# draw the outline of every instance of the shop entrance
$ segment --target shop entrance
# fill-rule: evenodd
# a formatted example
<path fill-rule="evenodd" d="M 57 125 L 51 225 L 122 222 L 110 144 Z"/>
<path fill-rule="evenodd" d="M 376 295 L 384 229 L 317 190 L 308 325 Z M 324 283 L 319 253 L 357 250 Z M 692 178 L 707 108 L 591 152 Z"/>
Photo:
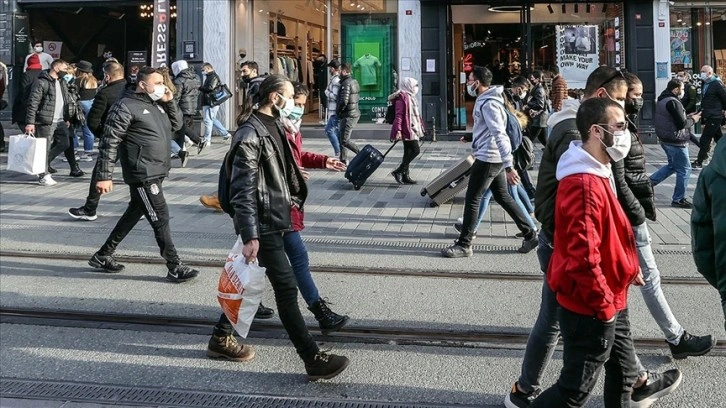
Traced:
<path fill-rule="evenodd" d="M 452 38 L 450 45 L 453 59 L 450 84 L 452 100 L 448 126 L 456 130 L 470 130 L 473 124 L 472 113 L 474 99 L 466 93 L 465 84 L 469 73 L 475 65 L 485 66 L 491 70 L 494 76 L 493 84 L 507 86 L 512 79 L 520 75 L 527 75 L 534 69 L 546 72 L 546 86 L 551 79 L 550 70 L 557 66 L 574 94 L 583 87 L 588 74 L 602 63 L 624 69 L 624 41 L 622 28 L 623 14 L 623 3 L 591 3 L 583 4 L 561 3 L 544 3 L 525 6 L 465 5 L 451 5 Z"/>

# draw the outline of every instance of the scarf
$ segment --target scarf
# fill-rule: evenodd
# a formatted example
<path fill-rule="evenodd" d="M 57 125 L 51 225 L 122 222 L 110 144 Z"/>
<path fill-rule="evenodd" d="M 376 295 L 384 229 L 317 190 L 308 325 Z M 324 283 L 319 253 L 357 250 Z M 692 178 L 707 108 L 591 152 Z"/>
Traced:
<path fill-rule="evenodd" d="M 411 128 L 411 136 L 412 140 L 418 140 L 424 136 L 424 131 L 422 127 L 422 122 L 415 89 L 418 84 L 416 79 L 409 77 L 404 77 L 400 83 L 400 91 L 407 94 L 409 103 L 407 105 Z"/>
<path fill-rule="evenodd" d="M 300 130 L 301 122 L 302 124 L 302 119 L 296 120 L 294 121 L 286 117 L 282 118 L 282 122 L 285 129 L 292 133 L 293 137 L 293 139 L 296 137 Z"/>

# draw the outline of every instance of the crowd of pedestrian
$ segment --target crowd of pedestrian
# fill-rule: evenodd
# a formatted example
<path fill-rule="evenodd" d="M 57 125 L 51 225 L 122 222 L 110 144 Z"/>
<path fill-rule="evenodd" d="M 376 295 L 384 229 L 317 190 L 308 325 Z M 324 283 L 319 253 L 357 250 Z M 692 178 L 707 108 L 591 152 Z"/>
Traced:
<path fill-rule="evenodd" d="M 726 147 L 717 143 L 711 164 L 702 170 L 692 205 L 685 196 L 691 170 L 705 165 L 712 141 L 719 142 L 726 109 L 726 89 L 711 67 L 702 67 L 703 97 L 698 111 L 692 89 L 682 74 L 670 81 L 658 100 L 655 111 L 656 133 L 668 163 L 649 177 L 637 120 L 643 107 L 644 85 L 636 75 L 602 65 L 589 75 L 582 100 L 567 97 L 567 82 L 554 70 L 551 92 L 546 88 L 545 74 L 538 70 L 511 80 L 507 88 L 493 84 L 494 73 L 476 65 L 469 74 L 465 90 L 475 99 L 471 142 L 474 162 L 469 175 L 462 220 L 455 224 L 459 238 L 441 253 L 448 258 L 471 257 L 478 227 L 492 197 L 518 225 L 522 254 L 536 250 L 543 281 L 539 313 L 528 339 L 520 375 L 505 398 L 506 407 L 577 407 L 585 405 L 603 369 L 605 373 L 604 404 L 608 407 L 647 407 L 679 386 L 682 376 L 677 368 L 658 373 L 645 368 L 637 357 L 630 328 L 628 298 L 630 284 L 638 286 L 675 359 L 705 355 L 716 345 L 712 335 L 692 335 L 677 321 L 662 290 L 647 223 L 658 217 L 652 188 L 674 173 L 678 176 L 671 206 L 692 209 L 692 237 L 697 270 L 719 291 L 726 316 L 726 243 L 726 190 Z M 94 78 L 92 63 L 49 59 L 38 44 L 26 60 L 27 83 L 14 106 L 14 119 L 22 131 L 47 140 L 47 167 L 38 177 L 39 185 L 54 186 L 52 160 L 63 153 L 73 178 L 83 176 L 77 161 L 90 161 L 98 139 L 98 151 L 85 204 L 67 211 L 74 219 L 95 221 L 100 197 L 113 191 L 114 168 L 119 164 L 129 191 L 130 203 L 102 246 L 89 258 L 88 265 L 110 274 L 124 271 L 113 254 L 140 219 L 149 221 L 166 266 L 166 279 L 177 284 L 197 277 L 199 272 L 182 262 L 171 239 L 169 211 L 162 186 L 169 174 L 173 152 L 186 167 L 189 147 L 196 144 L 198 155 L 212 142 L 213 129 L 229 144 L 229 210 L 235 234 L 242 239 L 244 260 L 263 265 L 274 292 L 278 315 L 311 380 L 334 378 L 348 367 L 349 358 L 322 351 L 309 334 L 296 299 L 299 290 L 324 335 L 342 329 L 350 317 L 333 312 L 315 284 L 301 235 L 308 192 L 309 167 L 345 171 L 349 152 L 360 152 L 351 135 L 360 117 L 358 85 L 347 62 L 328 62 L 326 133 L 332 146 L 331 156 L 304 151 L 301 127 L 309 90 L 279 75 L 260 75 L 257 62 L 241 61 L 237 85 L 241 102 L 236 131 L 230 133 L 217 119 L 222 81 L 209 62 L 201 66 L 202 77 L 183 59 L 166 68 L 134 67 L 126 78 L 123 65 L 109 56 L 101 66 L 102 78 Z M 420 84 L 415 78 L 402 77 L 397 91 L 388 96 L 393 112 L 390 141 L 403 141 L 403 160 L 391 174 L 397 184 L 417 184 L 410 176 L 410 165 L 420 153 L 419 143 L 426 133 L 419 104 Z M 254 359 L 255 350 L 237 341 L 231 321 L 222 313 L 208 343 L 207 356 L 241 362 Z M 543 391 L 543 374 L 560 337 L 564 343 L 563 368 L 555 384 Z M 697 161 L 689 164 L 688 145 L 694 139 L 692 129 L 700 119 L 705 123 Z M 543 146 L 536 186 L 529 178 L 535 140 Z M 220 193 L 199 198 L 205 206 L 221 210 Z M 205 132 L 193 128 L 200 98 Z M 271 318 L 275 311 L 260 304 L 256 318 Z M 512 138 L 517 131 L 524 135 L 521 141 Z"/>

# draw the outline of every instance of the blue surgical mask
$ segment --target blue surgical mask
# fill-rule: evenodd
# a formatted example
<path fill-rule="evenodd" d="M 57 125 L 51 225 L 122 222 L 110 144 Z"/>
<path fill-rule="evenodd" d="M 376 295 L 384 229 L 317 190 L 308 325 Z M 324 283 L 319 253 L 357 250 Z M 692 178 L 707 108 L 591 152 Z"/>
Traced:
<path fill-rule="evenodd" d="M 288 117 L 290 120 L 295 121 L 300 120 L 302 117 L 304 112 L 304 108 L 303 107 L 295 106 L 289 114 Z"/>
<path fill-rule="evenodd" d="M 64 80 L 69 83 L 74 77 L 72 74 L 68 73 L 63 76 L 63 78 Z"/>

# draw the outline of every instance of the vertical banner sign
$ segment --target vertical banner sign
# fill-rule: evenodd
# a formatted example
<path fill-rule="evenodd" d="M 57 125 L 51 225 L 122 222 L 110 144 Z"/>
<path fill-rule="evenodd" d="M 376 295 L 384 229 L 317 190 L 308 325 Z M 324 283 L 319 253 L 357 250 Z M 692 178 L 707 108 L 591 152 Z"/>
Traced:
<path fill-rule="evenodd" d="M 154 0 L 153 22 L 152 55 L 151 65 L 155 68 L 167 66 L 169 57 L 169 15 L 169 0 Z"/>
<path fill-rule="evenodd" d="M 577 89 L 584 89 L 588 77 L 599 65 L 599 47 L 598 26 L 594 25 L 562 26 L 556 26 L 557 38 L 557 63 L 561 74 L 566 80 L 570 88 Z"/>
<path fill-rule="evenodd" d="M 14 58 L 14 65 L 24 66 L 25 58 L 30 52 L 30 42 L 29 34 L 30 30 L 28 16 L 26 13 L 15 13 L 13 16 L 13 36 L 14 42 L 13 46 Z"/>
<path fill-rule="evenodd" d="M 690 28 L 671 28 L 670 33 L 671 64 L 676 65 L 682 65 L 686 68 L 692 68 L 692 58 L 690 50 Z"/>

